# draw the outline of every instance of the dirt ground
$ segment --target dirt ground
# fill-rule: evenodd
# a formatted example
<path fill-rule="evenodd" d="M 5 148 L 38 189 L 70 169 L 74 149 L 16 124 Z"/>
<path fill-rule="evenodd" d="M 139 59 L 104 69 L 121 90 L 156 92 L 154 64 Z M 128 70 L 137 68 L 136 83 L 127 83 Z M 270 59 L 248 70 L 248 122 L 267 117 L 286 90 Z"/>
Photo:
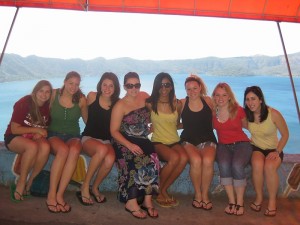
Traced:
<path fill-rule="evenodd" d="M 85 206 L 81 205 L 75 195 L 75 191 L 68 191 L 65 197 L 66 201 L 73 207 L 71 213 L 59 213 L 57 214 L 49 213 L 46 207 L 45 198 L 35 197 L 26 198 L 23 203 L 15 203 L 10 200 L 9 187 L 0 185 L 0 225 L 128 225 L 142 224 L 145 225 L 151 224 L 160 225 L 194 225 L 198 224 L 209 225 L 279 225 L 300 225 L 300 199 L 279 199 L 278 204 L 278 211 L 276 217 L 265 217 L 263 213 L 266 206 L 266 201 L 263 205 L 263 210 L 259 213 L 254 212 L 248 207 L 253 199 L 245 198 L 245 214 L 242 216 L 230 216 L 224 213 L 224 209 L 227 203 L 227 198 L 223 195 L 215 195 L 211 197 L 213 204 L 213 208 L 210 212 L 200 209 L 196 209 L 191 206 L 193 196 L 185 195 L 174 195 L 180 202 L 179 206 L 172 208 L 163 208 L 156 206 L 159 213 L 159 218 L 155 219 L 149 218 L 142 220 L 132 217 L 129 213 L 124 210 L 124 205 L 116 199 L 116 193 L 104 193 L 108 201 L 102 204 L 96 204 L 92 206 Z"/>

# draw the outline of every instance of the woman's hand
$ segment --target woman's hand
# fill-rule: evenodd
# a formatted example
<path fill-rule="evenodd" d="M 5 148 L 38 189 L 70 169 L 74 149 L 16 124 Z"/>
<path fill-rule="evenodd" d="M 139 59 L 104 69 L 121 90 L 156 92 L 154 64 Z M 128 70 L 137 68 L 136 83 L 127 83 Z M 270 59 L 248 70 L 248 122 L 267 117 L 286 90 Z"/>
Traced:
<path fill-rule="evenodd" d="M 281 157 L 279 157 L 279 153 L 276 151 L 269 153 L 266 158 L 267 159 L 276 160 L 276 159 Z"/>
<path fill-rule="evenodd" d="M 140 147 L 137 145 L 132 143 L 128 146 L 126 147 L 135 155 L 143 155 L 144 153 Z"/>

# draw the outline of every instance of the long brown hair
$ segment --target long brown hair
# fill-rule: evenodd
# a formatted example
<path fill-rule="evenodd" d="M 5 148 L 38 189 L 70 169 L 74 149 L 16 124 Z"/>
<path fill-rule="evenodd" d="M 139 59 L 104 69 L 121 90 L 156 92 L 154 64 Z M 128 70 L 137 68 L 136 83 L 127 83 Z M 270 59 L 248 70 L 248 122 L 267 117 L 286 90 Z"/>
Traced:
<path fill-rule="evenodd" d="M 78 78 L 80 82 L 81 81 L 81 77 L 79 73 L 75 71 L 70 71 L 72 72 L 69 72 L 66 76 L 64 80 L 64 82 L 72 78 Z M 81 90 L 80 87 L 77 92 L 72 96 L 72 102 L 75 103 L 79 103 L 80 98 L 84 95 Z M 65 87 L 64 84 L 60 91 L 60 95 L 62 95 Z"/>
<path fill-rule="evenodd" d="M 46 121 L 43 119 L 39 109 L 39 105 L 38 105 L 36 96 L 37 92 L 45 86 L 49 86 L 50 88 L 50 96 L 53 95 L 52 94 L 52 90 L 53 90 L 52 86 L 50 82 L 46 80 L 40 80 L 35 86 L 32 91 L 31 96 L 32 101 L 31 102 L 31 106 L 29 111 L 33 123 L 39 125 L 46 126 Z M 48 101 L 44 103 L 50 105 L 50 101 L 51 97 L 50 97 L 49 98 Z M 50 106 L 49 107 L 50 109 Z"/>

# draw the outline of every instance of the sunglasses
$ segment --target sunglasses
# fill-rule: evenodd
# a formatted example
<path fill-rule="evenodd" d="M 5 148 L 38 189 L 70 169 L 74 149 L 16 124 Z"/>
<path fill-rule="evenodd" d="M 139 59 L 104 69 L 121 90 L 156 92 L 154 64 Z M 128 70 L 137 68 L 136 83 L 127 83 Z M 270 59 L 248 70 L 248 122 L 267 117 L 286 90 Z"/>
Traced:
<path fill-rule="evenodd" d="M 134 84 L 128 83 L 124 85 L 127 89 L 133 89 L 134 86 L 137 90 L 138 89 L 141 87 L 141 84 L 139 83 Z"/>
<path fill-rule="evenodd" d="M 161 88 L 165 87 L 166 88 L 170 88 L 172 86 L 171 83 L 161 83 Z"/>

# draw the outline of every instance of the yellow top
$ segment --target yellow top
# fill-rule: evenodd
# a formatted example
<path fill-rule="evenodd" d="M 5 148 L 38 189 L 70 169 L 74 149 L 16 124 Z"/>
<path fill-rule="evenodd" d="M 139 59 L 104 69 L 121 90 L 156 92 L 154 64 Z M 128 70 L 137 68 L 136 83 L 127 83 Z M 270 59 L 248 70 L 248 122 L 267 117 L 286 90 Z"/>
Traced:
<path fill-rule="evenodd" d="M 249 130 L 251 134 L 251 142 L 256 146 L 264 150 L 269 149 L 276 149 L 278 144 L 277 128 L 275 124 L 274 124 L 272 120 L 271 110 L 269 107 L 268 111 L 269 111 L 267 119 L 261 123 L 258 124 L 253 122 L 249 122 L 248 127 Z"/>
<path fill-rule="evenodd" d="M 167 145 L 179 142 L 180 138 L 177 132 L 177 127 L 178 113 L 176 109 L 172 114 L 167 114 L 159 112 L 159 114 L 154 113 L 156 112 L 151 111 L 151 120 L 153 128 L 153 132 L 151 140 L 153 142 L 160 142 Z"/>

